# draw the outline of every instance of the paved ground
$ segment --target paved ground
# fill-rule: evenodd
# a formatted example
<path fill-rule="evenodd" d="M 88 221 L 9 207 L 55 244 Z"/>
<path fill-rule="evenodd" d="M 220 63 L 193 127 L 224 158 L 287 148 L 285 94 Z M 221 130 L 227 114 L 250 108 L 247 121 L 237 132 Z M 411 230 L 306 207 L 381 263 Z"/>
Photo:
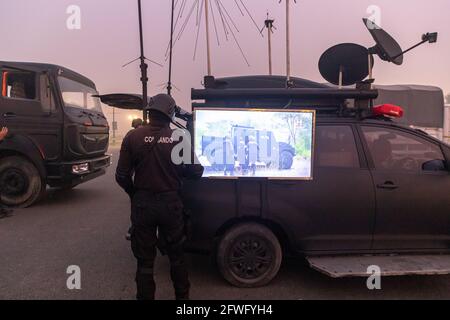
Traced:
<path fill-rule="evenodd" d="M 129 206 L 127 198 L 116 185 L 113 180 L 114 164 L 106 175 L 68 192 L 53 191 L 39 204 L 29 209 L 17 210 L 12 218 L 0 219 L 0 299 L 134 299 L 134 273 L 135 263 L 124 235 L 129 223 Z M 193 255 L 189 257 L 193 289 L 191 298 L 198 299 L 384 299 L 404 299 L 408 298 L 427 299 L 450 299 L 450 276 L 404 277 L 386 278 L 382 279 L 382 290 L 370 291 L 365 287 L 365 279 L 331 279 L 310 269 L 300 261 L 288 261 L 284 263 L 279 275 L 268 287 L 256 289 L 239 289 L 231 287 L 221 279 L 208 257 Z M 168 271 L 168 263 L 165 258 L 159 257 L 156 266 L 156 279 L 158 286 L 157 299 L 169 299 L 173 297 Z M 69 291 L 66 287 L 66 268 L 70 265 L 79 265 L 82 273 L 82 290 Z M 117 160 L 117 150 L 112 150 L 115 160 Z"/>

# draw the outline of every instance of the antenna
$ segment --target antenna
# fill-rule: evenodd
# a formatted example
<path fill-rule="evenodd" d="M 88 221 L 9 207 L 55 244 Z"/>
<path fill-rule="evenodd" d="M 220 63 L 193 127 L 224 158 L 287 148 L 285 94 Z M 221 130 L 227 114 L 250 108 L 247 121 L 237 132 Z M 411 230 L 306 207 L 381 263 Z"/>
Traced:
<path fill-rule="evenodd" d="M 351 43 L 344 43 L 332 47 L 325 51 L 320 58 L 319 63 L 319 70 L 322 76 L 329 82 L 333 84 L 338 85 L 340 90 L 344 86 L 348 86 L 363 81 L 369 74 L 374 64 L 374 60 L 372 55 L 370 55 L 368 49 L 360 45 Z"/>
<path fill-rule="evenodd" d="M 290 47 L 290 8 L 291 0 L 285 0 L 286 4 L 286 79 L 286 87 L 290 88 L 290 87 L 294 86 L 291 80 L 291 68 Z M 294 0 L 294 4 L 298 1 Z M 279 1 L 280 4 L 282 0 Z"/>
<path fill-rule="evenodd" d="M 173 53 L 173 43 L 174 23 L 174 18 L 175 4 L 175 0 L 172 0 L 171 13 L 171 26 L 170 41 L 169 66 L 169 73 L 167 87 L 167 91 L 168 95 L 171 95 L 172 87 L 172 73 Z"/>
<path fill-rule="evenodd" d="M 404 58 L 404 54 L 421 45 L 427 42 L 432 43 L 437 42 L 438 33 L 427 33 L 422 36 L 422 41 L 410 48 L 404 51 L 395 39 L 388 33 L 373 22 L 364 17 L 363 21 L 368 30 L 375 41 L 375 46 L 368 48 L 357 44 L 349 43 L 340 44 L 332 47 L 323 53 L 319 61 L 319 69 L 322 76 L 329 82 L 333 84 L 338 85 L 340 89 L 344 86 L 352 85 L 356 83 L 361 83 L 368 75 L 369 79 L 364 83 L 370 88 L 374 80 L 372 71 L 374 64 L 373 55 L 378 55 L 381 60 L 393 63 L 396 65 L 402 65 Z"/>
<path fill-rule="evenodd" d="M 203 0 L 205 5 L 205 16 L 206 32 L 206 36 L 207 56 L 207 74 L 208 76 L 212 76 L 211 63 L 210 41 L 209 24 L 209 0 Z"/>
<path fill-rule="evenodd" d="M 173 17 L 175 21 L 170 23 L 173 26 L 172 33 L 174 33 L 172 40 L 167 47 L 165 56 L 166 60 L 170 57 L 170 52 L 171 48 L 175 48 L 177 43 L 182 37 L 189 24 L 190 21 L 195 20 L 196 36 L 194 50 L 194 61 L 196 57 L 200 31 L 205 25 L 206 31 L 207 76 L 211 76 L 213 71 L 212 69 L 211 40 L 211 32 L 215 33 L 215 37 L 217 41 L 218 46 L 220 46 L 220 42 L 219 27 L 222 26 L 224 36 L 227 42 L 231 38 L 235 43 L 241 54 L 246 64 L 250 66 L 247 58 L 239 42 L 237 35 L 240 32 L 229 9 L 228 4 L 232 2 L 228 0 L 226 6 L 223 0 L 177 0 L 173 6 Z M 250 11 L 243 0 L 234 0 L 234 5 L 242 16 L 248 16 L 249 20 L 254 24 L 259 32 L 259 28 L 256 23 Z M 206 20 L 203 25 L 203 18 Z"/>
<path fill-rule="evenodd" d="M 142 13 L 141 0 L 138 0 L 139 27 L 140 37 L 140 51 L 141 53 L 140 57 L 141 65 L 140 63 L 141 74 L 142 92 L 143 98 L 142 96 L 143 118 L 144 122 L 146 123 L 148 119 L 147 110 L 146 110 L 148 103 L 148 90 L 147 86 L 148 82 L 148 66 L 145 61 L 144 48 L 143 34 L 142 19 Z"/>
<path fill-rule="evenodd" d="M 272 68 L 272 43 L 271 36 L 273 32 L 273 29 L 277 30 L 276 29 L 275 25 L 274 27 L 274 21 L 276 20 L 270 19 L 269 18 L 269 13 L 267 13 L 267 18 L 264 23 L 264 25 L 260 32 L 262 34 L 264 29 L 267 28 L 268 32 L 268 49 L 269 69 L 269 75 L 273 75 Z"/>
<path fill-rule="evenodd" d="M 140 60 L 141 77 L 142 89 L 142 102 L 143 118 L 146 123 L 148 118 L 146 109 L 148 105 L 148 88 L 147 90 L 148 78 L 147 72 L 148 70 L 148 66 L 145 61 L 147 61 L 158 66 L 162 68 L 164 66 L 159 63 L 149 59 L 145 57 L 144 50 L 144 42 L 142 16 L 142 11 L 141 0 L 138 0 L 138 5 L 139 27 L 140 49 L 140 56 L 137 58 L 123 65 L 122 68 L 127 66 L 136 61 Z"/>

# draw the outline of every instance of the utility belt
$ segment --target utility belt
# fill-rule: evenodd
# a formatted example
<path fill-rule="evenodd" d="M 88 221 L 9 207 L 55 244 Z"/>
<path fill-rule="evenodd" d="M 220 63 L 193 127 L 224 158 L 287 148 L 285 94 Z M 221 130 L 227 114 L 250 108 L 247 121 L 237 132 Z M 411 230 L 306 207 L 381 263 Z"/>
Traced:
<path fill-rule="evenodd" d="M 146 199 L 159 201 L 160 200 L 170 200 L 178 198 L 179 200 L 180 196 L 180 192 L 178 191 L 169 191 L 156 193 L 150 190 L 146 189 L 139 189 L 135 191 L 134 196 L 138 196 L 145 197 Z"/>

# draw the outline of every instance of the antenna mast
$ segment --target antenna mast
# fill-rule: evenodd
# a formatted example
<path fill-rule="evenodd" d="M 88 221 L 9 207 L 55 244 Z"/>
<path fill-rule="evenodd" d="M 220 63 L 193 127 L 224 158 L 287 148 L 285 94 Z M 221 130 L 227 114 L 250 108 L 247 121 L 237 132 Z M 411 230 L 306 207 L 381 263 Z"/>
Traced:
<path fill-rule="evenodd" d="M 286 71 L 287 79 L 286 84 L 287 88 L 292 87 L 291 76 L 291 68 L 290 47 L 290 8 L 291 0 L 285 0 L 286 2 Z M 296 3 L 296 0 L 293 1 Z"/>
<path fill-rule="evenodd" d="M 209 0 L 204 0 L 205 6 L 205 14 L 206 32 L 206 36 L 207 56 L 207 75 L 210 76 L 212 75 L 211 65 L 211 61 L 210 42 L 209 23 Z"/>
<path fill-rule="evenodd" d="M 274 25 L 274 21 L 273 19 L 269 19 L 269 13 L 267 13 L 267 18 L 265 21 L 265 25 L 261 31 L 261 35 L 264 28 L 267 28 L 268 32 L 268 49 L 269 69 L 269 75 L 273 75 L 272 62 L 272 40 L 271 36 L 274 28 L 276 29 Z"/>
<path fill-rule="evenodd" d="M 175 0 L 172 0 L 171 15 L 171 25 L 170 44 L 170 51 L 169 56 L 170 54 L 169 61 L 169 74 L 167 86 L 167 91 L 168 95 L 171 95 L 172 87 L 172 73 L 173 53 L 173 43 L 174 23 L 174 18 L 175 4 Z"/>
<path fill-rule="evenodd" d="M 148 91 L 147 87 L 148 81 L 148 73 L 147 75 L 148 66 L 145 61 L 146 59 L 144 53 L 143 29 L 142 24 L 142 15 L 141 0 L 138 0 L 139 25 L 140 39 L 140 53 L 141 51 L 140 57 L 141 65 L 140 63 L 141 74 L 142 92 L 143 98 L 142 96 L 143 106 L 143 119 L 146 124 L 148 117 L 147 113 L 148 99 Z"/>

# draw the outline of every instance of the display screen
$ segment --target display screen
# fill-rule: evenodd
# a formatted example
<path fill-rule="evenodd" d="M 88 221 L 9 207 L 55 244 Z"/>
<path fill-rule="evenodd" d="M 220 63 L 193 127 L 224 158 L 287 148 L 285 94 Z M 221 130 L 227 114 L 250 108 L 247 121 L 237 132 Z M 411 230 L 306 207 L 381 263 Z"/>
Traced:
<path fill-rule="evenodd" d="M 279 179 L 312 179 L 312 169 L 313 141 L 315 122 L 315 111 L 307 110 L 212 109 L 199 108 L 194 110 L 195 114 L 195 123 L 194 127 L 195 139 L 195 151 L 199 160 L 205 168 L 204 177 L 261 177 Z"/>

